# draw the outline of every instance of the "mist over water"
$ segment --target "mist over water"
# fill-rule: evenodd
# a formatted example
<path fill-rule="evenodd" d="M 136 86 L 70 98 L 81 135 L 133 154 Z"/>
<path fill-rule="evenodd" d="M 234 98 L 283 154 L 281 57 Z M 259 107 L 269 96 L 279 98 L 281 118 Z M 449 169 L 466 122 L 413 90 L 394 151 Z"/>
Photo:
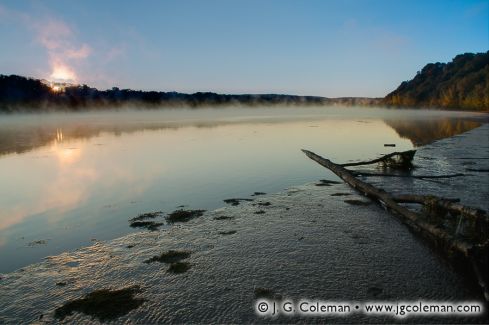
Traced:
<path fill-rule="evenodd" d="M 375 108 L 310 107 L 234 108 L 215 108 L 111 111 L 86 113 L 5 115 L 0 117 L 0 246 L 0 272 L 8 272 L 51 255 L 90 244 L 94 241 L 114 238 L 135 230 L 129 227 L 128 219 L 149 211 L 171 212 L 181 205 L 191 208 L 214 209 L 223 206 L 223 198 L 248 197 L 256 191 L 271 193 L 280 191 L 287 187 L 333 177 L 330 172 L 305 158 L 299 149 L 312 150 L 337 162 L 368 159 L 393 151 L 402 151 L 480 126 L 480 114 L 455 112 L 400 110 L 390 110 Z M 385 148 L 384 143 L 395 143 L 397 148 Z"/>

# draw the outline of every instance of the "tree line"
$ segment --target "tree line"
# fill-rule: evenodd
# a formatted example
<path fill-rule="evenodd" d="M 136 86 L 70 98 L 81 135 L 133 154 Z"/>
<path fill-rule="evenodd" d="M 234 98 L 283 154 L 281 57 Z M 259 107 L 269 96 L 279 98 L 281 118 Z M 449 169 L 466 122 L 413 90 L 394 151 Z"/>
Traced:
<path fill-rule="evenodd" d="M 0 75 L 0 111 L 6 112 L 23 110 L 32 111 L 55 110 L 66 110 L 71 111 L 109 107 L 133 106 L 156 107 L 164 107 L 187 106 L 191 107 L 229 105 L 321 105 L 329 102 L 328 98 L 313 96 L 303 96 L 272 94 L 253 94 L 235 95 L 219 94 L 211 92 L 200 92 L 189 94 L 174 92 L 146 91 L 114 88 L 106 90 L 100 90 L 84 85 L 74 85 L 63 87 L 62 91 L 56 91 L 46 82 L 36 79 L 13 75 Z"/>

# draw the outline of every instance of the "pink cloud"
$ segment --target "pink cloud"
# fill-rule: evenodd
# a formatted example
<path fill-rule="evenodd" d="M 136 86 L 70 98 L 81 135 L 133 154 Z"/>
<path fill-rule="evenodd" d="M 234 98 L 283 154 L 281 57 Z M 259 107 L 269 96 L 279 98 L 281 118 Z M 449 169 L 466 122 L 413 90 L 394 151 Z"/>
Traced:
<path fill-rule="evenodd" d="M 33 34 L 33 40 L 44 48 L 48 56 L 48 60 L 47 64 L 51 69 L 50 76 L 56 75 L 57 76 L 65 75 L 70 76 L 69 82 L 76 82 L 77 76 L 76 69 L 80 63 L 86 59 L 93 53 L 93 49 L 88 44 L 80 42 L 77 38 L 75 30 L 66 22 L 50 15 L 39 17 L 33 16 L 20 11 L 12 10 L 4 6 L 0 5 L 0 17 L 5 21 L 11 24 L 19 24 L 31 30 Z"/>
<path fill-rule="evenodd" d="M 69 40 L 73 37 L 73 33 L 71 29 L 68 25 L 61 21 L 50 18 L 46 21 L 39 21 L 35 22 L 33 27 L 35 28 L 37 35 L 37 41 L 44 46 L 47 50 L 56 50 L 64 47 L 70 44 Z"/>

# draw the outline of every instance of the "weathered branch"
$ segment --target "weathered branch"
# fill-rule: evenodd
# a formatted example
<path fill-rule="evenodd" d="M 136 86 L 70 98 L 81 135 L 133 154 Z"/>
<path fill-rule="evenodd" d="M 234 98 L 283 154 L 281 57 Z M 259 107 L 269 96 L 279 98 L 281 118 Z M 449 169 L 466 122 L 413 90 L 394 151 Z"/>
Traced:
<path fill-rule="evenodd" d="M 467 206 L 460 204 L 460 200 L 455 198 L 443 198 L 430 195 L 399 195 L 392 198 L 398 203 L 416 203 L 425 205 L 430 206 L 436 206 L 452 212 L 484 222 L 489 225 L 489 217 L 486 211 L 480 209 Z"/>
<path fill-rule="evenodd" d="M 434 200 L 434 204 L 450 211 L 458 213 L 464 216 L 471 217 L 475 219 L 480 220 L 486 223 L 486 227 L 489 222 L 489 217 L 486 211 L 476 208 L 466 206 L 459 203 L 456 203 L 443 200 Z"/>
<path fill-rule="evenodd" d="M 436 179 L 449 178 L 466 176 L 465 174 L 457 173 L 458 174 L 440 175 L 404 175 L 400 174 L 380 173 L 376 173 L 360 172 L 352 171 L 352 172 L 355 176 L 372 177 L 406 177 L 420 179 Z"/>
<path fill-rule="evenodd" d="M 340 166 L 345 167 L 357 166 L 364 165 L 372 164 L 381 163 L 391 166 L 412 167 L 412 161 L 415 154 L 417 150 L 410 150 L 402 152 L 394 152 L 383 156 L 373 160 L 341 164 Z"/>
<path fill-rule="evenodd" d="M 408 194 L 406 195 L 398 195 L 393 197 L 394 200 L 399 203 L 416 203 L 423 204 L 427 202 L 428 200 L 433 199 L 441 200 L 449 202 L 459 202 L 460 200 L 461 199 L 453 198 L 442 198 L 429 195 L 412 195 Z"/>

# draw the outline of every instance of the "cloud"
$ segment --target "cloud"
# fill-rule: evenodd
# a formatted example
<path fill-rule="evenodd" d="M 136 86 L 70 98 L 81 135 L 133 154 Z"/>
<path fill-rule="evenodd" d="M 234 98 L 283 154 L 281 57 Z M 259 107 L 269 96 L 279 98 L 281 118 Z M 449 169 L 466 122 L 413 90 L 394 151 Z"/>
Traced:
<path fill-rule="evenodd" d="M 78 78 L 77 67 L 93 54 L 93 49 L 89 44 L 78 41 L 75 30 L 69 24 L 62 20 L 49 14 L 41 17 L 35 16 L 19 11 L 10 9 L 4 6 L 0 5 L 0 18 L 7 23 L 22 25 L 32 32 L 33 40 L 45 49 L 48 59 L 48 63 L 51 69 L 49 77 L 57 81 L 76 82 Z"/>
<path fill-rule="evenodd" d="M 75 35 L 71 27 L 61 20 L 53 18 L 48 18 L 46 19 L 34 22 L 33 26 L 36 33 L 36 40 L 47 50 L 53 55 L 70 59 L 85 59 L 91 54 L 92 50 L 88 44 L 84 43 L 80 44 L 76 39 Z"/>
<path fill-rule="evenodd" d="M 76 49 L 69 49 L 65 50 L 63 54 L 68 58 L 75 59 L 84 59 L 88 57 L 91 53 L 92 51 L 91 47 L 86 44 L 82 44 L 80 48 Z"/>
<path fill-rule="evenodd" d="M 46 49 L 49 59 L 49 63 L 51 67 L 51 73 L 50 78 L 57 81 L 76 82 L 78 78 L 75 69 L 77 63 L 84 60 L 90 56 L 92 52 L 92 48 L 88 44 L 78 42 L 75 34 L 72 28 L 63 21 L 52 17 L 46 19 L 34 21 L 32 25 L 36 34 L 36 41 Z"/>
<path fill-rule="evenodd" d="M 68 40 L 73 37 L 73 33 L 69 26 L 67 26 L 64 22 L 50 18 L 46 21 L 37 21 L 32 24 L 35 29 L 37 34 L 37 41 L 44 46 L 47 50 L 58 50 L 69 45 Z"/>

